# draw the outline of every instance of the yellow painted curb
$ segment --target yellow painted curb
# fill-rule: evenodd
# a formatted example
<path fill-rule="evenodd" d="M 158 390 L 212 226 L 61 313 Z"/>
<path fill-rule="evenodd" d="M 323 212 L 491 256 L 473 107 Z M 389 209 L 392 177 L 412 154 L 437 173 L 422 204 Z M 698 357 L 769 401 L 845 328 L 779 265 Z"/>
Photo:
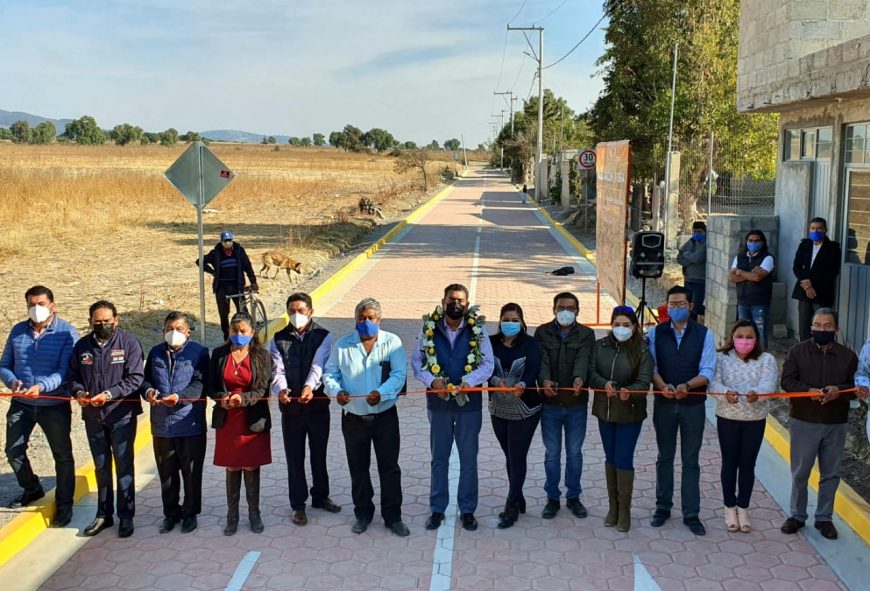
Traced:
<path fill-rule="evenodd" d="M 346 279 L 348 275 L 358 268 L 378 252 L 381 247 L 390 242 L 408 225 L 413 224 L 423 217 L 452 191 L 455 186 L 451 184 L 430 199 L 397 224 L 381 238 L 338 270 L 324 282 L 312 291 L 310 295 L 314 303 L 331 291 L 339 284 Z M 271 320 L 268 324 L 267 334 L 272 335 L 286 327 L 289 322 L 289 317 L 286 312 L 279 317 Z"/>
<path fill-rule="evenodd" d="M 55 514 L 55 490 L 51 490 L 43 499 L 25 510 L 0 530 L 0 567 L 7 562 L 23 549 L 48 527 Z M 97 493 L 94 463 L 91 461 L 76 470 L 75 479 L 75 488 L 73 500 L 77 502 L 90 493 Z M 136 438 L 134 442 L 134 455 L 150 444 L 152 439 L 150 427 L 150 422 L 147 418 L 139 421 Z"/>
<path fill-rule="evenodd" d="M 870 505 L 846 483 L 841 481 L 835 499 L 834 507 L 836 512 L 866 543 L 870 544 Z M 787 429 L 774 417 L 768 414 L 765 438 L 786 462 L 790 464 L 790 437 Z M 814 467 L 810 476 L 809 483 L 814 491 L 818 491 L 819 475 L 818 468 Z"/>

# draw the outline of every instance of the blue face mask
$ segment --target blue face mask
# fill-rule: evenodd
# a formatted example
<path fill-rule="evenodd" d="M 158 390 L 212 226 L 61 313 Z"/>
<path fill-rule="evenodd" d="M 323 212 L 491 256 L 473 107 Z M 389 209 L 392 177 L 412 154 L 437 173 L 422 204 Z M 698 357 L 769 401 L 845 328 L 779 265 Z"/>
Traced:
<path fill-rule="evenodd" d="M 705 234 L 703 233 L 693 233 L 691 238 L 697 242 L 704 242 L 705 238 Z"/>
<path fill-rule="evenodd" d="M 825 235 L 825 232 L 821 231 L 813 231 L 809 233 L 809 238 L 815 242 L 820 242 L 824 239 Z"/>
<path fill-rule="evenodd" d="M 752 253 L 756 253 L 761 250 L 761 249 L 763 245 L 761 242 L 748 242 L 746 243 L 747 249 L 748 251 Z"/>
<path fill-rule="evenodd" d="M 670 309 L 669 307 L 668 312 L 669 318 L 674 322 L 681 324 L 685 322 L 689 319 L 690 314 L 690 310 L 687 308 L 678 308 Z"/>
<path fill-rule="evenodd" d="M 233 345 L 240 347 L 248 345 L 252 340 L 254 336 L 248 336 L 236 334 L 230 336 L 230 340 Z"/>
<path fill-rule="evenodd" d="M 364 320 L 364 321 L 357 323 L 355 327 L 361 338 L 369 338 L 373 337 L 377 335 L 379 330 L 379 325 L 376 323 L 368 319 Z"/>
<path fill-rule="evenodd" d="M 514 322 L 502 321 L 500 324 L 500 329 L 503 335 L 507 337 L 511 337 L 515 336 L 520 333 L 521 327 L 521 322 Z"/>

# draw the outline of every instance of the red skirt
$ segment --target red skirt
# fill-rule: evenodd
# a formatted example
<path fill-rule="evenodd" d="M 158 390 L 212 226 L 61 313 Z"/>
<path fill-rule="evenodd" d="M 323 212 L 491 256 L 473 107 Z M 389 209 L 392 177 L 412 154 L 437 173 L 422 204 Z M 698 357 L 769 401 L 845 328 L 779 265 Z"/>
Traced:
<path fill-rule="evenodd" d="M 245 417 L 244 409 L 229 409 L 224 425 L 216 431 L 214 465 L 234 468 L 263 466 L 271 463 L 271 448 L 269 432 L 255 433 L 248 428 Z"/>

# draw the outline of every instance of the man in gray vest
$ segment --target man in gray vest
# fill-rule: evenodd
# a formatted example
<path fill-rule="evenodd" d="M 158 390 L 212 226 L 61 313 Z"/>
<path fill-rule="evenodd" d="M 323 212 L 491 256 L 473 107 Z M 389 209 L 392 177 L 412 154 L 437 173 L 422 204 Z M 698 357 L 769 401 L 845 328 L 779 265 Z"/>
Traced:
<path fill-rule="evenodd" d="M 332 346 L 332 338 L 328 331 L 312 320 L 313 307 L 310 295 L 303 293 L 293 293 L 287 299 L 288 326 L 274 335 L 270 348 L 273 365 L 272 393 L 278 396 L 282 419 L 283 439 L 287 461 L 289 496 L 292 511 L 291 522 L 302 527 L 308 523 L 305 508 L 309 493 L 305 470 L 306 440 L 310 449 L 310 461 L 313 484 L 310 490 L 313 506 L 335 514 L 342 509 L 329 498 L 329 481 L 327 469 L 327 450 L 330 428 L 330 400 L 324 393 L 321 377 Z"/>

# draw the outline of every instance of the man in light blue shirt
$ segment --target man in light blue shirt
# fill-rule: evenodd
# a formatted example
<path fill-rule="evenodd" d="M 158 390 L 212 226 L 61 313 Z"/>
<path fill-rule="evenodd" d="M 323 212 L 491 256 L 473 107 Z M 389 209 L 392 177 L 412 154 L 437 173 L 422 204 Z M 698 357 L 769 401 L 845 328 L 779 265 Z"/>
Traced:
<path fill-rule="evenodd" d="M 331 350 L 323 375 L 325 392 L 342 406 L 342 428 L 351 478 L 354 512 L 357 520 L 351 530 L 358 534 L 364 533 L 374 517 L 373 489 L 370 474 L 371 450 L 374 446 L 381 486 L 381 514 L 387 527 L 395 534 L 402 537 L 409 535 L 409 528 L 402 522 L 401 507 L 402 502 L 401 471 L 398 462 L 400 443 L 399 421 L 395 405 L 398 394 L 406 389 L 407 357 L 401 341 L 397 335 L 380 329 L 381 305 L 370 297 L 357 304 L 355 312 L 356 330 L 338 339 Z"/>
<path fill-rule="evenodd" d="M 870 339 L 868 339 L 860 352 L 859 359 L 858 369 L 855 376 L 854 382 L 857 389 L 857 396 L 862 399 L 867 399 L 870 394 Z M 868 413 L 867 426 L 868 438 L 870 438 L 870 413 Z"/>

